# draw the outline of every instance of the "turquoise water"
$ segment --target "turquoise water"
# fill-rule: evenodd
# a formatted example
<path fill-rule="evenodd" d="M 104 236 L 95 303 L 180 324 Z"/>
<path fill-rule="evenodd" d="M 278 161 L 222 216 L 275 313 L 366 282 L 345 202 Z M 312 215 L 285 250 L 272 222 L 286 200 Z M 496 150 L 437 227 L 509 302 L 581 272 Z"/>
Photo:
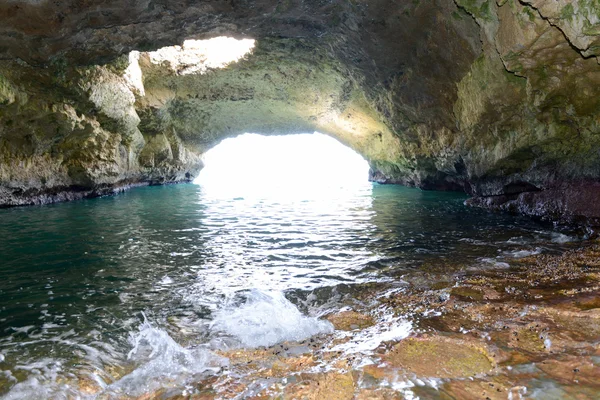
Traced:
<path fill-rule="evenodd" d="M 185 386 L 191 375 L 210 374 L 226 362 L 210 353 L 212 349 L 235 344 L 243 346 L 268 345 L 287 339 L 305 337 L 330 329 L 315 318 L 325 307 L 336 308 L 334 292 L 352 293 L 352 286 L 366 282 L 402 283 L 404 275 L 424 270 L 433 264 L 485 268 L 502 265 L 505 260 L 538 252 L 559 250 L 575 239 L 529 219 L 464 207 L 464 194 L 427 192 L 403 187 L 366 184 L 324 193 L 276 197 L 242 196 L 213 192 L 195 184 L 138 188 L 117 196 L 61 204 L 0 210 L 0 397 L 20 398 L 82 395 L 71 382 L 85 375 L 99 383 L 107 393 L 135 395 L 145 385 L 158 385 L 168 369 L 171 383 Z M 261 343 L 262 332 L 252 332 L 253 325 L 237 327 L 227 319 L 239 312 L 264 312 L 274 318 L 278 334 Z M 118 367 L 131 373 L 115 383 L 107 371 Z M 286 314 L 294 326 L 286 325 Z"/>

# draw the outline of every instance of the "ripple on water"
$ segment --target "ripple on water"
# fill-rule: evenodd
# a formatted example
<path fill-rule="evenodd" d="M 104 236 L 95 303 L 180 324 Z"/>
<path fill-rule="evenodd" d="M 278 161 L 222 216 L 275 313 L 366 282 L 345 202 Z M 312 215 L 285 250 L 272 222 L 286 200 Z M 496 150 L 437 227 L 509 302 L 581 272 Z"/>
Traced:
<path fill-rule="evenodd" d="M 208 373 L 220 363 L 208 349 L 209 343 L 254 347 L 331 332 L 331 324 L 300 312 L 294 303 L 306 311 L 298 294 L 314 291 L 330 292 L 332 296 L 320 301 L 333 310 L 344 297 L 335 295 L 334 288 L 369 282 L 400 282 L 404 274 L 430 268 L 461 268 L 470 264 L 483 269 L 512 260 L 516 252 L 565 248 L 576 238 L 525 219 L 464 208 L 462 194 L 434 193 L 398 187 L 366 184 L 349 189 L 305 196 L 298 190 L 294 195 L 272 200 L 254 196 L 224 196 L 193 185 L 140 188 L 115 197 L 41 207 L 0 210 L 0 276 L 0 387 L 0 393 L 11 398 L 49 398 L 54 394 L 71 395 L 75 389 L 67 384 L 82 371 L 97 377 L 100 386 L 116 393 L 137 393 L 132 386 L 154 385 L 163 378 L 184 384 L 190 375 Z M 390 338 L 401 338 L 411 328 L 398 318 L 368 332 L 351 346 L 370 348 Z M 100 372 L 110 368 L 133 369 L 116 383 Z M 138 329 L 140 312 L 145 311 L 151 321 Z M 185 321 L 185 329 L 178 329 L 170 321 Z M 171 375 L 160 366 L 170 365 Z"/>

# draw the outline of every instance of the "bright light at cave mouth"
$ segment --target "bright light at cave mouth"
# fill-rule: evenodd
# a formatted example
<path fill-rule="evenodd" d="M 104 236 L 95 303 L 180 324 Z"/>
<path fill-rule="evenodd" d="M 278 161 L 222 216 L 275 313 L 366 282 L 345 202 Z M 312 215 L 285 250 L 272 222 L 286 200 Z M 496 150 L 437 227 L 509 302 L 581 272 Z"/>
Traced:
<path fill-rule="evenodd" d="M 349 191 L 370 189 L 371 185 L 368 181 L 369 166 L 366 160 L 354 151 L 331 137 L 319 133 L 278 136 L 266 136 L 247 133 L 234 138 L 226 139 L 212 149 L 206 152 L 203 158 L 205 165 L 195 182 L 203 187 L 208 193 L 228 197 L 288 197 L 294 199 L 307 199 L 315 197 L 343 195 Z"/>

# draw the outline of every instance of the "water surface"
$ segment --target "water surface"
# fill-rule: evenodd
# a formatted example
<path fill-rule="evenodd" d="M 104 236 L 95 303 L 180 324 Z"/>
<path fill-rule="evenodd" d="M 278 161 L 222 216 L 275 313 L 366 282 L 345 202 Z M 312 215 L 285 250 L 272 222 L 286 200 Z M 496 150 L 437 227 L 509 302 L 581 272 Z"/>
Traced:
<path fill-rule="evenodd" d="M 465 195 L 368 184 L 347 187 L 327 186 L 329 190 L 282 192 L 276 196 L 246 195 L 189 185 L 138 188 L 117 196 L 47 206 L 0 209 L 0 394 L 8 398 L 61 397 L 67 394 L 86 395 L 72 382 L 85 376 L 96 381 L 108 395 L 137 395 L 165 380 L 184 387 L 200 375 L 218 373 L 228 362 L 212 353 L 217 348 L 270 345 L 286 340 L 300 339 L 331 330 L 329 324 L 317 318 L 326 309 L 336 308 L 336 293 L 353 293 L 361 283 L 376 282 L 403 285 L 406 274 L 426 272 L 430 265 L 448 265 L 449 269 L 498 267 L 507 260 L 539 252 L 556 252 L 577 239 L 529 219 L 464 207 Z"/>

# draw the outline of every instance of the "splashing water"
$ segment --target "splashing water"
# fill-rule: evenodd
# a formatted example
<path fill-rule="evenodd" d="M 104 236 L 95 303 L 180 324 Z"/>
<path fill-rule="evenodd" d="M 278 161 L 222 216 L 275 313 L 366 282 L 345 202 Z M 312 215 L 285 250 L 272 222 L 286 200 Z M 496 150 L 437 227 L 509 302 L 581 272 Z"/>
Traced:
<path fill-rule="evenodd" d="M 32 364 L 19 366 L 15 369 L 20 369 L 32 372 L 32 374 L 25 380 L 16 384 L 6 396 L 0 397 L 3 400 L 38 399 L 61 398 L 67 398 L 78 394 L 76 390 L 68 384 L 58 383 L 59 378 L 62 374 L 63 370 L 61 362 L 50 358 L 44 358 Z M 16 381 L 11 372 L 9 371 L 8 377 Z"/>
<path fill-rule="evenodd" d="M 412 325 L 409 321 L 389 316 L 381 323 L 374 326 L 363 330 L 357 334 L 353 335 L 352 339 L 349 341 L 334 347 L 332 351 L 342 351 L 346 353 L 362 353 L 369 354 L 384 342 L 393 341 L 398 341 L 404 339 L 409 336 L 412 331 Z"/>
<path fill-rule="evenodd" d="M 250 347 L 269 346 L 286 341 L 297 341 L 306 339 L 317 334 L 333 332 L 333 327 L 331 323 L 317 318 L 305 316 L 280 292 L 271 292 L 251 290 L 244 305 L 237 307 L 228 307 L 218 312 L 211 325 L 212 329 L 234 337 L 244 346 Z"/>
<path fill-rule="evenodd" d="M 169 386 L 184 387 L 186 383 L 196 380 L 204 373 L 218 371 L 220 367 L 227 365 L 227 360 L 217 356 L 204 348 L 186 349 L 174 341 L 166 331 L 155 327 L 144 316 L 144 321 L 135 333 L 130 333 L 130 341 L 132 348 L 127 357 L 131 360 L 142 365 L 132 372 L 108 387 L 107 392 L 115 394 L 125 394 L 131 396 L 138 396 L 158 389 L 168 382 Z"/>

